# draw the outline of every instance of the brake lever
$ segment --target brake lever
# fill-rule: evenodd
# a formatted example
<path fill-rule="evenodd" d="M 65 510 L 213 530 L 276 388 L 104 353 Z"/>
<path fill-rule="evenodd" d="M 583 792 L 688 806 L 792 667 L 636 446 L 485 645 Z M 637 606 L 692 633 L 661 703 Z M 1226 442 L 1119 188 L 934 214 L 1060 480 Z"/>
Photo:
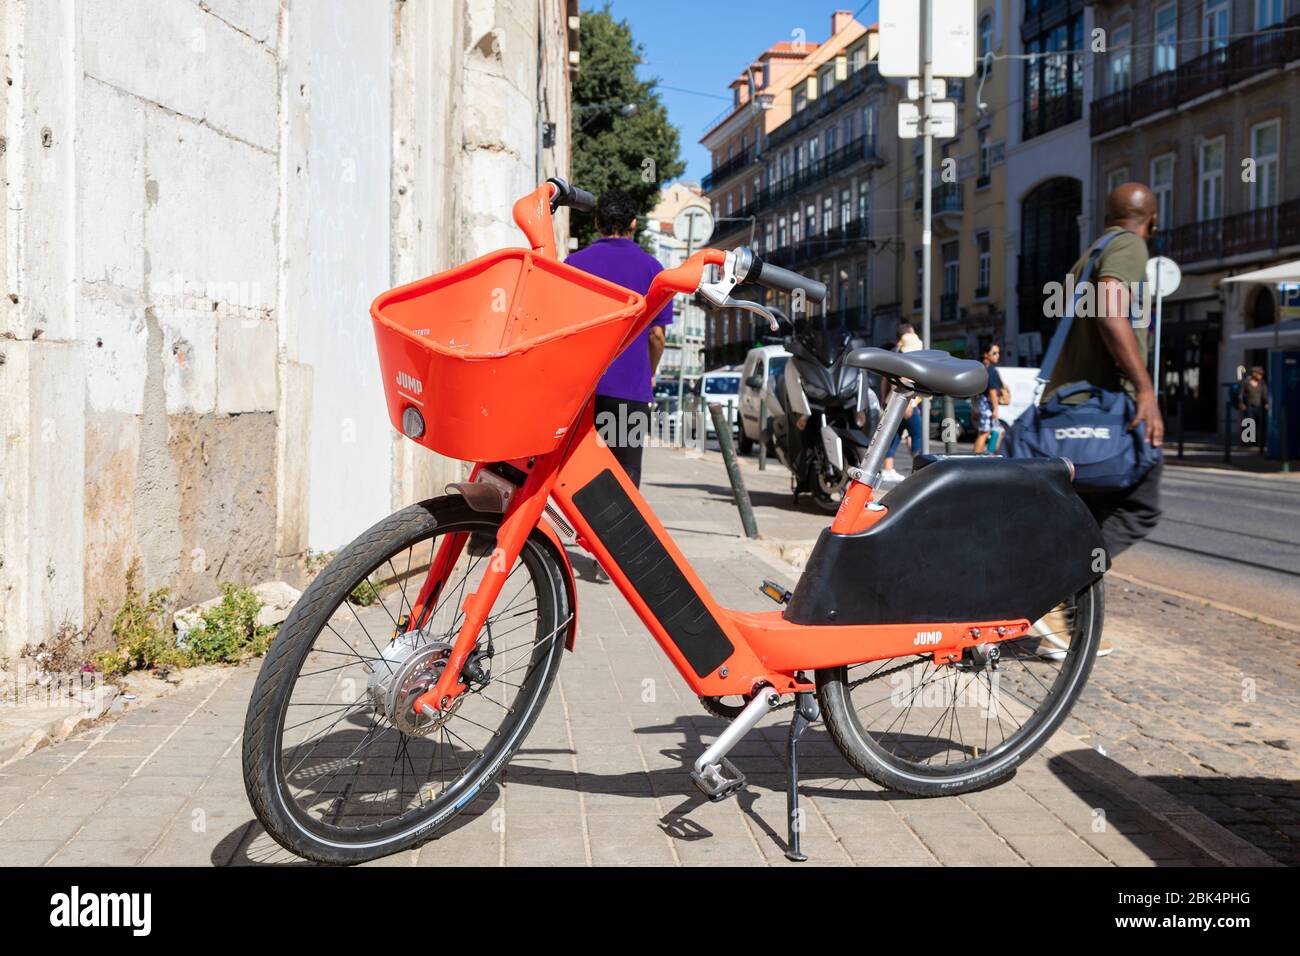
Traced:
<path fill-rule="evenodd" d="M 748 275 L 752 259 L 747 248 L 742 247 L 738 250 L 728 251 L 718 279 L 713 282 L 701 282 L 698 291 L 714 308 L 735 308 L 752 312 L 766 319 L 771 331 L 780 331 L 780 325 L 775 316 L 759 303 L 748 300 L 734 299 L 731 294 L 741 280 L 737 276 L 738 271 L 743 277 Z"/>
<path fill-rule="evenodd" d="M 780 324 L 772 312 L 757 302 L 729 298 L 722 303 L 721 307 L 736 308 L 752 312 L 767 319 L 770 331 L 776 332 L 780 330 Z"/>

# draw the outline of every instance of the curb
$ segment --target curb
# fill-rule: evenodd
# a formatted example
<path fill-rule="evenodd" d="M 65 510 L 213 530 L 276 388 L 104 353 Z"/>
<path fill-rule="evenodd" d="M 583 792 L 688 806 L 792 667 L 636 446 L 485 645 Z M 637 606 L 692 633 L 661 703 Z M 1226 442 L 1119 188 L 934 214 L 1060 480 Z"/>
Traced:
<path fill-rule="evenodd" d="M 94 698 L 92 702 L 79 708 L 72 704 L 61 713 L 35 725 L 18 728 L 4 728 L 2 712 L 0 714 L 0 767 L 29 755 L 52 744 L 58 743 L 106 715 L 116 703 L 119 692 L 116 686 L 106 685 Z M 19 708 L 15 708 L 15 712 L 21 712 Z"/>
<path fill-rule="evenodd" d="M 1283 866 L 1280 862 L 1158 786 L 1141 777 L 1066 731 L 1059 729 L 1043 746 L 1042 751 L 1056 756 L 1084 775 L 1096 780 L 1147 816 L 1166 827 L 1225 866 Z"/>

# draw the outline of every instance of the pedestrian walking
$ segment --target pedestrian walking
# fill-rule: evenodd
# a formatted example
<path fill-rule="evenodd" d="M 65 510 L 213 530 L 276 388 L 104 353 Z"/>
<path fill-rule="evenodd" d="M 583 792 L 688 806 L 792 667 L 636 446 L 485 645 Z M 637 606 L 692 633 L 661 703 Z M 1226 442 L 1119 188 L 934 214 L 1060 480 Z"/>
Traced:
<path fill-rule="evenodd" d="M 908 435 L 909 449 L 913 457 L 920 453 L 922 445 L 922 425 L 921 402 L 920 398 L 913 398 L 909 404 L 898 430 L 892 439 L 883 463 L 883 468 L 881 476 L 883 482 L 892 483 L 901 482 L 905 477 L 895 469 L 895 455 L 904 435 Z M 901 322 L 898 327 L 899 338 L 894 350 L 900 352 L 910 352 L 923 349 L 923 342 L 909 322 Z M 887 403 L 889 395 L 889 383 L 887 379 L 882 384 L 882 407 Z"/>
<path fill-rule="evenodd" d="M 1264 449 L 1264 441 L 1266 434 L 1266 416 L 1269 406 L 1269 398 L 1267 384 L 1264 377 L 1264 370 L 1260 365 L 1251 366 L 1248 376 L 1241 383 L 1238 391 L 1237 406 L 1242 415 L 1242 428 L 1243 444 L 1258 444 L 1262 455 Z M 1252 422 L 1250 440 L 1246 441 L 1247 429 L 1247 422 Z"/>
<path fill-rule="evenodd" d="M 643 446 L 650 433 L 650 416 L 653 400 L 653 379 L 666 342 L 665 328 L 673 323 L 671 303 L 657 315 L 647 330 L 627 345 L 601 378 L 595 390 L 596 430 L 634 485 L 640 486 Z M 643 295 L 663 266 L 634 241 L 638 223 L 636 205 L 627 193 L 615 187 L 600 195 L 595 214 L 599 239 L 568 257 L 566 263 Z"/>
<path fill-rule="evenodd" d="M 1115 188 L 1107 198 L 1105 231 L 1073 266 L 1066 287 L 1073 288 L 1100 244 L 1090 277 L 1091 289 L 1081 290 L 1081 301 L 1090 297 L 1092 306 L 1077 313 L 1042 398 L 1043 403 L 1069 383 L 1085 382 L 1108 392 L 1126 391 L 1133 400 L 1135 411 L 1127 429 L 1145 426 L 1145 439 L 1158 448 L 1163 443 L 1164 424 L 1147 367 L 1150 297 L 1142 293 L 1148 256 L 1146 243 L 1158 226 L 1158 207 L 1152 191 L 1142 183 L 1125 183 Z M 1156 462 L 1129 488 L 1079 493 L 1098 523 L 1110 560 L 1153 531 L 1161 515 L 1159 488 L 1163 463 Z M 1041 638 L 1035 651 L 1042 657 L 1058 661 L 1067 655 L 1072 631 L 1067 611 L 1059 607 L 1034 625 Z M 1109 640 L 1099 642 L 1098 657 L 1114 650 Z M 1068 404 L 1076 397 L 1086 401 L 1085 392 L 1061 400 Z"/>
<path fill-rule="evenodd" d="M 999 413 L 1004 386 L 996 365 L 1000 360 L 1000 347 L 996 342 L 985 346 L 981 357 L 988 373 L 988 381 L 986 391 L 976 396 L 972 403 L 977 433 L 973 449 L 975 453 L 981 453 L 987 450 L 992 432 L 998 427 Z"/>
<path fill-rule="evenodd" d="M 1149 187 L 1137 182 L 1121 184 L 1108 195 L 1105 233 L 1119 233 L 1102 248 L 1092 272 L 1095 289 L 1093 314 L 1074 322 L 1043 396 L 1044 402 L 1067 383 L 1084 381 L 1108 391 L 1126 391 L 1134 401 L 1135 413 L 1128 430 L 1145 425 L 1147 441 L 1158 448 L 1163 444 L 1164 424 L 1147 366 L 1150 301 L 1140 301 L 1134 310 L 1131 292 L 1142 288 L 1148 256 L 1147 241 L 1157 228 L 1157 203 Z M 1153 531 L 1161 514 L 1159 491 L 1163 463 L 1157 463 L 1134 486 L 1118 491 L 1086 492 L 1081 495 L 1099 524 L 1111 560 Z M 1083 275 L 1089 250 L 1073 266 L 1071 276 Z"/>

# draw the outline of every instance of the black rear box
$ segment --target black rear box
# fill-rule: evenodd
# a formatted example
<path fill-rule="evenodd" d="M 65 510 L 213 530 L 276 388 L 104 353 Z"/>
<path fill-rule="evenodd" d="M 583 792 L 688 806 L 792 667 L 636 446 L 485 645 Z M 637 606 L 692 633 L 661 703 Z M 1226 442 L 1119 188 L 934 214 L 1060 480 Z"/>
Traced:
<path fill-rule="evenodd" d="M 868 531 L 854 535 L 821 534 L 783 616 L 796 624 L 909 624 L 1026 619 L 1034 621 L 1099 578 L 1109 565 L 1098 525 L 1071 485 L 1068 466 L 1059 459 L 1010 460 L 993 456 L 956 456 L 932 460 L 882 499 L 889 513 Z"/>

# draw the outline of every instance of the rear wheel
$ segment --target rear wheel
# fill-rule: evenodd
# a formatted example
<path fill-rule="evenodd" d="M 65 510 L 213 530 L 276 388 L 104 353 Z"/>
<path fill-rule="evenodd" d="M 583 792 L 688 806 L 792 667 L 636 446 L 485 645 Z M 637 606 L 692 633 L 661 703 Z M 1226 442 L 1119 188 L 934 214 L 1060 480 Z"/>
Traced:
<path fill-rule="evenodd" d="M 1029 637 L 987 645 L 984 653 L 969 649 L 961 663 L 936 667 L 930 654 L 821 670 L 815 675 L 826 726 L 841 753 L 859 772 L 886 788 L 920 796 L 950 795 L 980 789 L 1007 778 L 1054 733 L 1081 692 L 1092 667 L 1102 630 L 1104 599 L 1103 581 L 1096 582 L 1038 622 Z"/>
<path fill-rule="evenodd" d="M 259 821 L 277 842 L 302 857 L 324 863 L 358 863 L 422 843 L 492 784 L 531 728 L 557 671 L 572 610 L 559 561 L 540 531 L 529 538 L 482 630 L 466 669 L 470 686 L 448 710 L 433 718 L 415 714 L 411 702 L 438 679 L 459 627 L 465 597 L 475 590 L 490 562 L 501 515 L 473 512 L 458 496 L 413 505 L 381 521 L 345 548 L 308 588 L 287 619 L 264 662 L 252 695 L 245 724 L 243 761 L 246 790 Z M 405 626 L 428 571 L 430 557 L 449 535 L 463 535 L 466 546 L 416 630 Z"/>

